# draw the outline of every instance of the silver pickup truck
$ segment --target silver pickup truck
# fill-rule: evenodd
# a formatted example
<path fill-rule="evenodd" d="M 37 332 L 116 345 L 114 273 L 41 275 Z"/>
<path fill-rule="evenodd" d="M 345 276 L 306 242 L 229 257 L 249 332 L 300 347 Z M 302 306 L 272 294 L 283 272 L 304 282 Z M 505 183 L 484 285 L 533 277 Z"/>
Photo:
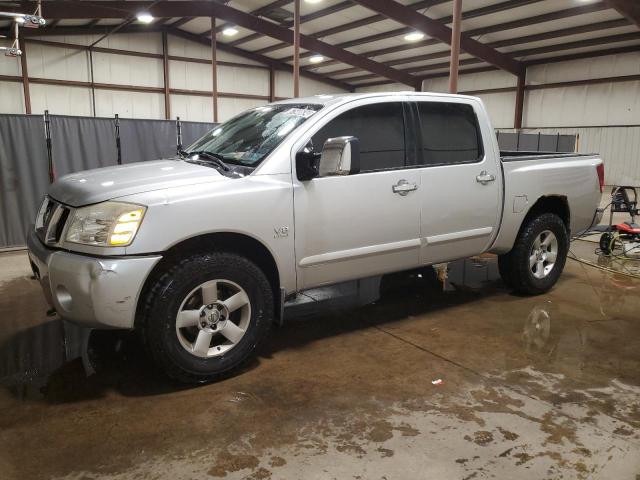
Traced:
<path fill-rule="evenodd" d="M 28 239 L 30 262 L 49 302 L 63 319 L 97 328 L 138 329 L 153 359 L 173 378 L 188 382 L 208 381 L 234 368 L 247 359 L 265 337 L 273 321 L 280 321 L 285 300 L 308 288 L 421 267 L 487 252 L 498 254 L 500 271 L 506 285 L 523 294 L 546 293 L 557 281 L 565 264 L 570 237 L 586 230 L 599 219 L 597 210 L 604 181 L 604 165 L 597 155 L 519 153 L 502 157 L 483 102 L 474 97 L 410 92 L 406 93 L 326 95 L 283 101 L 252 109 L 216 127 L 174 158 L 80 172 L 62 178 L 51 186 Z"/>

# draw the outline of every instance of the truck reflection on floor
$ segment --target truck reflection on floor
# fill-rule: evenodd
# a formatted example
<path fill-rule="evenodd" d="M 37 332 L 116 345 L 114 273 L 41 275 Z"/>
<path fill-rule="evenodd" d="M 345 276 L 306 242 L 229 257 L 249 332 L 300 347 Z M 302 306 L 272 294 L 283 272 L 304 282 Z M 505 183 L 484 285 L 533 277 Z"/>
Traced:
<path fill-rule="evenodd" d="M 0 386 L 6 387 L 16 398 L 37 398 L 54 403 L 101 397 L 114 386 L 133 395 L 149 395 L 188 387 L 174 385 L 151 366 L 135 333 L 123 331 L 91 331 L 57 319 L 49 319 L 36 326 L 22 331 L 0 346 Z M 480 301 L 493 303 L 492 295 L 501 296 L 495 300 L 514 302 L 524 307 L 527 300 L 510 296 L 500 280 L 495 257 L 483 256 L 452 262 L 446 265 L 361 280 L 305 292 L 286 305 L 285 318 L 289 323 L 318 321 L 328 328 L 289 328 L 275 329 L 273 341 L 266 347 L 270 353 L 343 330 L 356 330 L 404 319 L 404 312 L 391 319 L 386 313 L 400 306 L 409 306 L 414 314 L 426 315 L 451 305 L 473 304 Z M 586 355 L 588 330 L 598 331 L 598 322 L 578 322 L 578 330 L 565 328 L 563 320 L 554 327 L 555 305 L 542 297 L 536 300 L 528 314 L 519 314 L 521 350 L 533 364 L 555 362 L 560 344 L 571 344 L 562 355 L 568 356 L 569 363 L 580 365 Z M 603 312 L 599 313 L 603 320 L 628 317 L 631 306 L 621 300 L 620 291 L 630 293 L 637 299 L 637 285 L 632 278 L 613 277 L 591 268 L 588 274 L 603 275 L 600 285 L 593 285 Z M 359 308 L 370 303 L 366 322 L 359 317 Z M 504 318 L 496 320 L 512 325 L 519 319 Z M 353 314 L 333 315 L 348 310 Z M 498 306 L 497 313 L 505 311 Z"/>
<path fill-rule="evenodd" d="M 68 400 L 77 395 L 92 397 L 102 395 L 98 390 L 92 393 L 75 391 L 81 383 L 77 380 L 93 376 L 96 372 L 102 375 L 113 373 L 133 375 L 137 372 L 148 379 L 145 369 L 153 369 L 142 352 L 137 336 L 132 332 L 91 330 L 54 318 L 45 320 L 36 326 L 20 332 L 12 337 L 5 345 L 0 346 L 0 385 L 9 388 L 18 398 L 45 397 L 55 402 L 55 398 Z M 495 258 L 476 258 L 462 260 L 439 266 L 436 271 L 430 267 L 409 273 L 405 272 L 378 277 L 374 277 L 306 291 L 287 304 L 284 317 L 288 321 L 305 321 L 313 317 L 325 316 L 335 311 L 359 307 L 377 302 L 399 290 L 405 295 L 425 288 L 434 292 L 477 289 L 499 281 Z M 163 383 L 164 379 L 160 376 L 156 381 Z"/>

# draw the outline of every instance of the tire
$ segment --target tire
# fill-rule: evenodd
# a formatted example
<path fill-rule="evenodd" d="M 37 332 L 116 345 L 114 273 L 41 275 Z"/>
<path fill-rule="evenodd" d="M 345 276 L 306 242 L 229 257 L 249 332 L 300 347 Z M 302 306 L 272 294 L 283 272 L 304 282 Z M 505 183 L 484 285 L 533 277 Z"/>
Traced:
<path fill-rule="evenodd" d="M 564 268 L 568 251 L 569 237 L 566 225 L 559 216 L 548 212 L 532 218 L 528 219 L 521 229 L 515 242 L 513 249 L 508 253 L 499 257 L 499 264 L 500 272 L 506 284 L 518 293 L 529 295 L 538 295 L 549 291 L 556 283 Z"/>
<path fill-rule="evenodd" d="M 602 254 L 606 255 L 610 255 L 612 252 L 612 248 L 614 236 L 612 232 L 605 232 L 600 236 L 599 244 Z"/>
<path fill-rule="evenodd" d="M 268 334 L 274 315 L 274 305 L 272 289 L 264 273 L 251 261 L 235 253 L 219 252 L 193 255 L 176 263 L 157 279 L 147 295 L 144 314 L 139 326 L 147 349 L 153 361 L 164 370 L 169 377 L 184 383 L 204 383 L 221 378 L 235 369 L 251 358 Z"/>

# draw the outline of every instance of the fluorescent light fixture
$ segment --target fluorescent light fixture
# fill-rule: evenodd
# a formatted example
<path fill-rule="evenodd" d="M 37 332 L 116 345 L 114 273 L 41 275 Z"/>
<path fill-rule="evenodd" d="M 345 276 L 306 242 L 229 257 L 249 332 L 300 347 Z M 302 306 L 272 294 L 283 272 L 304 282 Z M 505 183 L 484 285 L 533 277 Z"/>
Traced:
<path fill-rule="evenodd" d="M 404 36 L 405 41 L 414 42 L 421 40 L 425 37 L 425 34 L 421 32 L 417 31 L 408 34 Z"/>
<path fill-rule="evenodd" d="M 146 12 L 140 12 L 142 13 L 138 13 L 136 17 L 138 21 L 145 24 L 149 24 L 153 22 L 154 18 L 153 16 Z"/>
<path fill-rule="evenodd" d="M 319 63 L 325 60 L 325 56 L 324 58 L 323 56 L 318 54 L 315 54 L 310 57 L 309 58 L 309 62 L 314 64 Z"/>
<path fill-rule="evenodd" d="M 306 3 L 312 4 L 316 4 L 321 2 L 323 0 L 305 0 Z"/>
<path fill-rule="evenodd" d="M 236 27 L 231 25 L 226 27 L 222 30 L 222 34 L 225 36 L 233 36 L 239 33 L 239 31 Z"/>

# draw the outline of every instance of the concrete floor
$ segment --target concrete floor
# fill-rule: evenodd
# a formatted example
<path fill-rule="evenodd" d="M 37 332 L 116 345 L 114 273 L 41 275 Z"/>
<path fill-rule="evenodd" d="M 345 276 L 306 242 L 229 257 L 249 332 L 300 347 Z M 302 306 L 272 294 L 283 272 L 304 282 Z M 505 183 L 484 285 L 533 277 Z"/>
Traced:
<path fill-rule="evenodd" d="M 451 264 L 445 289 L 431 276 L 395 275 L 383 278 L 378 301 L 355 309 L 323 303 L 315 316 L 293 315 L 283 328 L 276 328 L 262 354 L 239 374 L 218 383 L 189 388 L 172 384 L 149 365 L 132 335 L 110 332 L 87 332 L 45 315 L 46 307 L 35 281 L 31 280 L 24 252 L 0 255 L 0 479 L 180 479 L 185 478 L 334 479 L 632 479 L 640 479 L 640 280 L 632 277 L 636 263 L 624 264 L 623 276 L 570 260 L 558 286 L 547 295 L 533 298 L 512 296 L 497 279 L 495 258 L 483 258 Z M 582 240 L 571 245 L 574 255 L 596 262 L 592 243 Z"/>

